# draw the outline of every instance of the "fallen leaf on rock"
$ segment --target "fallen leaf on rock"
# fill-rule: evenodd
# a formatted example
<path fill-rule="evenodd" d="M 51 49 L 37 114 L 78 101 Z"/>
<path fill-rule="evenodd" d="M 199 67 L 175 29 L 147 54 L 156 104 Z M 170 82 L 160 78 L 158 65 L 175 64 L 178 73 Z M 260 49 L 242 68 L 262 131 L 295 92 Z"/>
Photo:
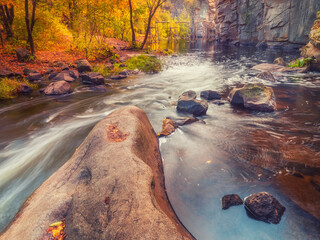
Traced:
<path fill-rule="evenodd" d="M 124 133 L 120 130 L 119 129 L 117 125 L 108 125 L 107 132 L 108 139 L 113 142 L 122 142 L 126 140 L 129 135 L 129 133 Z"/>
<path fill-rule="evenodd" d="M 64 233 L 65 225 L 65 219 L 62 219 L 64 220 L 51 224 L 46 233 L 43 237 L 42 240 L 64 240 L 66 237 L 66 233 Z"/>
<path fill-rule="evenodd" d="M 110 203 L 110 197 L 107 196 L 105 200 L 105 202 L 108 206 Z"/>

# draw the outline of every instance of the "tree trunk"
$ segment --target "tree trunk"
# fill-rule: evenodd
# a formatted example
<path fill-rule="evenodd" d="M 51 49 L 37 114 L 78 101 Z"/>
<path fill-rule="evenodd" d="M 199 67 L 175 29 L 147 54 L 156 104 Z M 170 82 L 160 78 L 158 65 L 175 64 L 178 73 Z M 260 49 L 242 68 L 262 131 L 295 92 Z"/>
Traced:
<path fill-rule="evenodd" d="M 29 43 L 30 44 L 30 48 L 32 56 L 36 55 L 35 54 L 34 43 L 32 34 L 32 30 L 29 17 L 29 0 L 25 0 L 25 18 L 27 30 Z M 35 7 L 34 8 L 35 10 Z"/>
<path fill-rule="evenodd" d="M 148 23 L 145 35 L 143 42 L 141 46 L 141 49 L 143 49 L 147 41 L 149 34 L 151 26 L 152 17 L 153 16 L 149 15 Z"/>
<path fill-rule="evenodd" d="M 4 42 L 2 34 L 2 30 L 0 28 L 0 35 L 1 45 L 4 50 Z"/>
<path fill-rule="evenodd" d="M 132 38 L 132 47 L 135 48 L 136 48 L 135 32 L 133 22 L 133 13 L 132 4 L 131 0 L 129 0 L 130 12 L 130 22 L 131 26 Z"/>
<path fill-rule="evenodd" d="M 13 33 L 12 28 L 14 17 L 14 6 L 11 4 L 7 5 L 0 5 L 0 16 L 2 20 L 4 29 L 5 29 L 6 34 L 7 38 L 9 38 L 13 37 Z"/>

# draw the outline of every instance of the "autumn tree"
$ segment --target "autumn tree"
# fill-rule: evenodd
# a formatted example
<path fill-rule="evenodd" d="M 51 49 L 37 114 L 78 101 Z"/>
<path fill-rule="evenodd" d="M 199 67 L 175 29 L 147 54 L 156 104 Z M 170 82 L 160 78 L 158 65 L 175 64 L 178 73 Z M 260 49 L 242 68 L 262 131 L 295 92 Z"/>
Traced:
<path fill-rule="evenodd" d="M 25 0 L 25 19 L 27 31 L 28 37 L 28 42 L 30 45 L 31 54 L 34 56 L 35 54 L 34 42 L 32 34 L 34 27 L 35 21 L 35 17 L 37 2 L 37 0 L 31 0 L 32 6 L 32 13 L 31 18 L 30 20 L 29 7 L 29 0 Z"/>
<path fill-rule="evenodd" d="M 143 49 L 147 41 L 151 26 L 152 20 L 152 19 L 157 11 L 161 5 L 165 3 L 168 0 L 147 0 L 146 2 L 148 9 L 148 19 L 147 26 L 144 39 L 142 45 L 141 44 L 141 49 Z"/>
<path fill-rule="evenodd" d="M 1 2 L 0 0 L 0 19 L 6 34 L 7 39 L 13 37 L 13 29 L 12 29 L 14 18 L 14 8 L 13 1 L 5 0 L 7 1 L 2 0 Z"/>
<path fill-rule="evenodd" d="M 133 11 L 132 0 L 129 0 L 130 14 L 130 22 L 132 37 L 132 47 L 135 48 L 136 46 L 135 32 L 134 28 L 133 19 Z"/>

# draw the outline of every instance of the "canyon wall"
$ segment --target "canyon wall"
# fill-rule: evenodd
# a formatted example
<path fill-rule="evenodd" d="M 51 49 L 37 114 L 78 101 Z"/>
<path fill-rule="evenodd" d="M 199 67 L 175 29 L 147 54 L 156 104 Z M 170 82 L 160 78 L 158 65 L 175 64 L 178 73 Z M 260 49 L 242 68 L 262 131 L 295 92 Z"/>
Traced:
<path fill-rule="evenodd" d="M 207 0 L 208 8 L 207 17 L 204 24 L 207 28 L 207 33 L 216 40 L 222 42 L 227 42 L 237 44 L 251 44 L 266 45 L 272 47 L 290 46 L 295 47 L 304 44 L 308 42 L 308 35 L 315 19 L 317 13 L 320 9 L 320 0 Z"/>

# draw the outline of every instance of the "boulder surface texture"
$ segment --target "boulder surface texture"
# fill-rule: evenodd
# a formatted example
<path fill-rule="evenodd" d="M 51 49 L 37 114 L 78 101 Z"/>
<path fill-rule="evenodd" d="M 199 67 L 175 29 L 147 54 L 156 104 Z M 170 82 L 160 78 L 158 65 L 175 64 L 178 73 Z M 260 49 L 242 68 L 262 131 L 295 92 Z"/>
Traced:
<path fill-rule="evenodd" d="M 268 112 L 271 112 L 276 110 L 276 102 L 274 93 L 272 88 L 271 87 L 267 87 L 261 84 L 246 84 L 244 87 L 240 88 L 236 88 L 231 91 L 229 97 L 229 101 L 234 105 L 241 106 L 247 109 L 252 110 Z"/>
<path fill-rule="evenodd" d="M 137 107 L 127 107 L 116 110 L 96 125 L 68 162 L 66 163 L 38 188 L 27 201 L 10 225 L 0 237 L 1 240 L 16 239 L 40 239 L 50 225 L 65 218 L 65 232 L 69 239 L 121 239 L 194 239 L 191 235 L 184 229 L 173 212 L 166 195 L 165 190 L 162 162 L 157 139 L 153 129 L 145 113 Z"/>
<path fill-rule="evenodd" d="M 278 224 L 281 220 L 281 218 L 286 208 L 280 204 L 280 202 L 274 197 L 270 194 L 266 192 L 261 192 L 259 193 L 255 193 L 246 198 L 245 197 L 244 205 L 247 212 L 249 216 L 257 220 L 263 221 L 269 223 Z"/>

